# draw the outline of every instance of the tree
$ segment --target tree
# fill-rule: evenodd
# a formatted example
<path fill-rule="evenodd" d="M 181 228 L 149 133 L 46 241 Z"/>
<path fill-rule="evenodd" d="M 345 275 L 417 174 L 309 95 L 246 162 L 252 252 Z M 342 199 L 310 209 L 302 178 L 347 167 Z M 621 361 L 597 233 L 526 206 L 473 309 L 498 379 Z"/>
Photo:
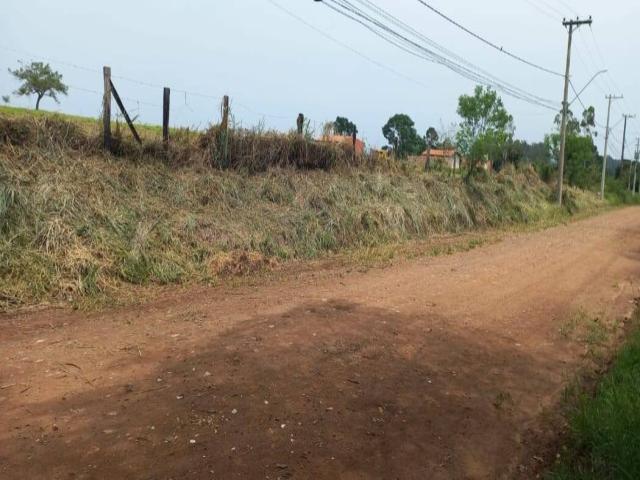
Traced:
<path fill-rule="evenodd" d="M 431 149 L 435 148 L 439 139 L 438 131 L 433 127 L 429 127 L 427 131 L 425 136 L 425 140 L 427 145 L 427 157 L 425 166 L 426 170 L 430 168 L 431 153 Z"/>
<path fill-rule="evenodd" d="M 382 133 L 394 150 L 396 155 L 400 158 L 405 158 L 409 155 L 416 155 L 422 153 L 426 147 L 425 139 L 418 135 L 413 121 L 407 114 L 397 114 L 390 118 L 383 128 Z"/>
<path fill-rule="evenodd" d="M 591 106 L 584 110 L 583 114 L 583 118 L 580 125 L 585 135 L 592 137 L 597 137 L 597 132 L 595 129 L 595 107 Z"/>
<path fill-rule="evenodd" d="M 581 125 L 579 120 L 578 120 L 569 108 L 567 111 L 567 136 L 576 135 L 580 134 Z M 558 113 L 555 118 L 554 123 L 560 133 L 562 122 L 562 113 Z"/>
<path fill-rule="evenodd" d="M 514 143 L 518 144 L 522 151 L 522 161 L 534 164 L 539 163 L 549 163 L 549 150 L 544 142 L 535 142 L 530 144 L 525 141 L 520 141 L 518 140 Z"/>
<path fill-rule="evenodd" d="M 347 136 L 351 136 L 355 133 L 356 135 L 358 132 L 357 126 L 352 122 L 346 118 L 338 116 L 334 123 L 334 131 L 336 135 Z"/>
<path fill-rule="evenodd" d="M 475 171 L 478 165 L 486 156 L 495 161 L 505 162 L 505 146 L 512 140 L 514 131 L 513 118 L 507 111 L 501 99 L 491 87 L 476 86 L 473 96 L 463 95 L 459 97 L 457 113 L 462 119 L 456 138 L 458 150 L 467 157 L 469 164 L 469 176 Z"/>
<path fill-rule="evenodd" d="M 2 101 L 6 104 L 8 104 L 10 101 L 10 96 L 8 95 L 3 95 L 2 97 Z"/>
<path fill-rule="evenodd" d="M 599 182 L 601 169 L 601 158 L 594 143 L 595 110 L 592 106 L 584 110 L 582 117 L 582 121 L 578 121 L 572 112 L 568 112 L 565 166 L 565 178 L 570 185 L 585 189 L 597 186 Z M 557 163 L 559 156 L 561 117 L 559 114 L 555 121 L 558 131 L 545 137 L 548 150 Z"/>
<path fill-rule="evenodd" d="M 52 70 L 50 66 L 41 62 L 32 62 L 30 65 L 21 67 L 15 70 L 8 69 L 10 73 L 19 80 L 23 82 L 16 92 L 17 95 L 24 96 L 36 95 L 36 104 L 35 109 L 38 110 L 41 101 L 44 96 L 49 97 L 58 102 L 58 94 L 67 95 L 68 88 L 62 81 L 62 75 L 56 71 Z"/>
<path fill-rule="evenodd" d="M 425 139 L 428 146 L 432 148 L 435 148 L 439 139 L 439 135 L 437 131 L 434 127 L 429 127 L 429 128 L 426 133 Z"/>

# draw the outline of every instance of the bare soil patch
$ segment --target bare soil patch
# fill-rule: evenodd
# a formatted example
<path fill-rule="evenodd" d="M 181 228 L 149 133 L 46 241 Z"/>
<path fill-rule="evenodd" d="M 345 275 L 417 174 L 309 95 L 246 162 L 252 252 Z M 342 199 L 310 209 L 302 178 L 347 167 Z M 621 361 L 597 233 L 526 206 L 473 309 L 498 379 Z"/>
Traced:
<path fill-rule="evenodd" d="M 611 332 L 614 321 L 628 315 L 639 292 L 640 217 L 638 208 L 629 208 L 545 231 L 511 236 L 500 242 L 455 255 L 407 260 L 388 268 L 357 272 L 344 268 L 295 276 L 264 285 L 177 291 L 149 304 L 92 314 L 58 309 L 0 317 L 0 477 L 9 479 L 196 478 L 488 479 L 532 477 L 543 440 L 551 436 L 545 414 L 555 408 L 568 381 L 590 359 L 588 344 L 567 334 L 566 322 L 579 311 L 600 319 Z"/>

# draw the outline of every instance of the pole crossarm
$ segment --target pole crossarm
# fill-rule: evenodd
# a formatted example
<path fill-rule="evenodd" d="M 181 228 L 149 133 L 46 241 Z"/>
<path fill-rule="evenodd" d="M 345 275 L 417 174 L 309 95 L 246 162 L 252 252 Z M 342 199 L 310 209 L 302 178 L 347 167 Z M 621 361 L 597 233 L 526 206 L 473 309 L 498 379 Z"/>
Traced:
<path fill-rule="evenodd" d="M 593 22 L 592 18 L 590 15 L 589 18 L 585 20 L 582 20 L 578 18 L 574 19 L 563 19 L 563 25 L 566 27 L 579 27 L 583 25 L 587 25 L 591 26 Z"/>

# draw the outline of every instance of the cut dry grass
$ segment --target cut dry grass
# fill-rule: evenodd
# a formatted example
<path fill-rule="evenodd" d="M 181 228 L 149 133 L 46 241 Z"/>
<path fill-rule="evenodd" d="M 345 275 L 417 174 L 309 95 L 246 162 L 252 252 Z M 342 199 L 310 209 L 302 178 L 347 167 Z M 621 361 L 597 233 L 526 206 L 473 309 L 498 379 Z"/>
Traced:
<path fill-rule="evenodd" d="M 0 135 L 11 136 L 0 148 L 0 309 L 51 301 L 80 302 L 120 298 L 132 285 L 152 285 L 217 282 L 223 276 L 253 273 L 290 259 L 311 259 L 339 252 L 380 251 L 414 240 L 424 240 L 437 235 L 491 227 L 559 221 L 570 214 L 548 202 L 551 192 L 532 170 L 509 170 L 468 184 L 460 179 L 403 168 L 377 169 L 370 166 L 354 168 L 311 150 L 306 154 L 319 160 L 312 167 L 296 152 L 303 140 L 263 139 L 245 131 L 230 150 L 233 169 L 211 168 L 211 149 L 202 147 L 203 136 L 188 131 L 178 146 L 182 160 L 174 152 L 169 162 L 160 149 L 156 155 L 151 148 L 125 158 L 101 153 L 90 138 L 65 121 L 45 117 L 17 122 L 0 117 Z M 600 203 L 592 196 L 571 189 L 567 195 L 573 212 L 597 208 Z M 193 160 L 200 154 L 205 161 Z"/>
<path fill-rule="evenodd" d="M 125 157 L 131 160 L 155 160 L 174 166 L 204 166 L 248 172 L 263 172 L 270 168 L 322 169 L 327 170 L 339 167 L 344 168 L 371 164 L 371 158 L 361 155 L 354 158 L 352 149 L 348 146 L 312 140 L 294 133 L 284 133 L 254 129 L 232 128 L 224 131 L 217 125 L 204 132 L 182 128 L 170 130 L 170 145 L 166 149 L 161 140 L 161 132 L 151 126 L 139 126 L 142 143 L 138 144 L 133 139 L 126 125 L 116 122 L 112 128 L 111 153 L 116 156 Z M 86 154 L 102 154 L 101 126 L 97 120 L 69 118 L 51 113 L 29 115 L 20 110 L 10 110 L 11 114 L 5 116 L 0 109 L 0 144 L 16 147 L 34 147 L 80 151 Z"/>

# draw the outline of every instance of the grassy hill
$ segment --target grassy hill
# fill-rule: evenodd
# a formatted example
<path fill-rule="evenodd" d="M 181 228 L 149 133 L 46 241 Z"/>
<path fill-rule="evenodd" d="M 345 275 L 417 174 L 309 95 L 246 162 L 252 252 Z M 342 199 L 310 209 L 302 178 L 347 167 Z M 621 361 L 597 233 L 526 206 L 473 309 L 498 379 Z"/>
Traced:
<path fill-rule="evenodd" d="M 445 233 L 566 218 L 572 213 L 598 208 L 599 204 L 594 195 L 570 189 L 567 195 L 567 209 L 559 210 L 550 200 L 552 192 L 531 169 L 506 169 L 502 173 L 468 182 L 444 172 L 426 172 L 400 164 L 379 165 L 365 162 L 356 165 L 340 162 L 341 154 L 315 143 L 272 132 L 234 132 L 229 169 L 209 160 L 218 153 L 208 145 L 212 133 L 193 132 L 176 140 L 170 155 L 155 147 L 154 127 L 144 127 L 145 146 L 137 148 L 124 138 L 118 155 L 101 152 L 96 120 L 3 108 L 0 112 L 0 309 L 49 302 L 79 303 L 120 298 L 135 285 L 147 286 L 186 283 L 214 283 L 231 275 L 245 274 L 295 259 L 311 259 L 342 252 L 401 244 Z M 249 161 L 265 164 L 259 171 L 245 168 Z M 317 162 L 321 156 L 337 160 L 333 162 Z"/>

